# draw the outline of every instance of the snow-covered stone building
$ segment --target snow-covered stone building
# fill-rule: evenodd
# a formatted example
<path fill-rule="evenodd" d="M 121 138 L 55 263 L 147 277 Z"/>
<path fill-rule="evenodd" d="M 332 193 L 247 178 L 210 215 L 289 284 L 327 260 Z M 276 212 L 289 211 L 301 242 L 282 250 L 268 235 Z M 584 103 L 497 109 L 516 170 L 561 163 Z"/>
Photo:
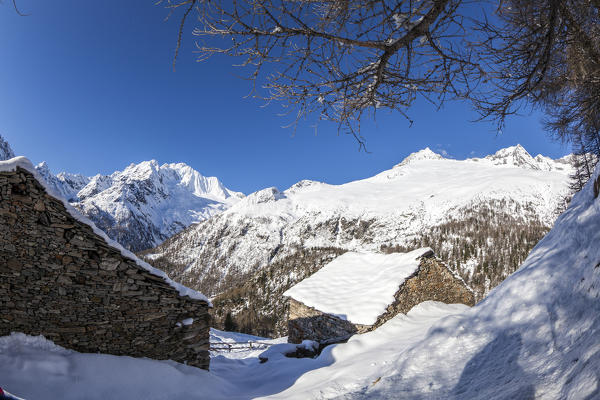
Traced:
<path fill-rule="evenodd" d="M 313 340 L 323 343 L 343 340 L 356 333 L 362 333 L 375 329 L 399 313 L 405 314 L 416 305 L 428 300 L 444 302 L 449 304 L 460 303 L 472 306 L 475 302 L 473 291 L 440 261 L 428 247 L 405 253 L 381 254 L 348 252 L 338 257 L 311 276 L 286 291 L 283 295 L 289 298 L 288 337 L 289 343 L 299 343 L 305 340 Z"/>
<path fill-rule="evenodd" d="M 210 302 L 204 295 L 173 282 L 164 273 L 141 261 L 110 239 L 60 197 L 47 188 L 31 163 L 22 157 L 0 162 L 0 336 L 8 335 L 12 332 L 21 332 L 31 335 L 42 335 L 59 345 L 82 352 L 103 353 L 172 360 L 207 369 L 209 365 L 209 342 Z"/>

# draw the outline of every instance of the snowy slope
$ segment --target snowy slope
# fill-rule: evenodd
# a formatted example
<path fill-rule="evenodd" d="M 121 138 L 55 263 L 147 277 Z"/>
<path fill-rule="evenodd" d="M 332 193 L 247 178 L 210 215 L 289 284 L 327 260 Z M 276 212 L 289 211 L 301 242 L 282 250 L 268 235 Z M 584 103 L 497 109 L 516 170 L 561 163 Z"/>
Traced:
<path fill-rule="evenodd" d="M 45 162 L 36 165 L 36 170 L 56 192 L 67 199 L 85 215 L 92 220 L 113 239 L 133 251 L 137 251 L 156 246 L 164 240 L 192 224 L 201 221 L 221 212 L 237 202 L 244 194 L 229 190 L 215 177 L 205 177 L 186 164 L 178 163 L 159 165 L 157 161 L 153 160 L 130 165 L 122 171 L 117 171 L 110 175 L 97 175 L 90 178 L 81 175 L 62 172 L 57 175 L 53 175 Z"/>
<path fill-rule="evenodd" d="M 382 246 L 402 245 L 430 228 L 482 205 L 493 207 L 527 220 L 539 220 L 548 227 L 554 221 L 556 209 L 567 192 L 569 166 L 560 160 L 554 161 L 541 157 L 533 158 L 519 146 L 498 151 L 493 158 L 458 160 L 446 159 L 428 149 L 412 154 L 395 167 L 370 178 L 339 185 L 310 181 L 302 181 L 283 192 L 269 188 L 250 194 L 225 212 L 188 229 L 151 251 L 150 259 L 186 268 L 178 278 L 205 291 L 219 291 L 220 285 L 227 287 L 226 281 L 253 272 L 272 262 L 292 254 L 297 248 L 322 247 L 336 247 L 359 251 L 379 251 Z M 204 277 L 210 277 L 210 282 L 204 283 Z"/>
<path fill-rule="evenodd" d="M 394 296 L 403 282 L 417 270 L 422 255 L 432 250 L 428 248 L 424 248 L 405 253 L 384 254 L 348 252 L 338 257 L 326 265 L 314 274 L 287 290 L 284 295 L 292 298 L 320 311 L 351 322 L 355 324 L 374 325 L 378 318 L 394 300 Z"/>
<path fill-rule="evenodd" d="M 600 245 L 600 198 L 594 196 L 594 180 L 600 187 L 600 166 L 591 182 L 575 197 L 567 211 L 560 216 L 551 232 L 536 246 L 520 269 L 491 292 L 483 302 L 470 309 L 465 306 L 426 302 L 417 306 L 406 315 L 399 315 L 374 331 L 352 337 L 348 343 L 328 347 L 317 359 L 275 358 L 261 365 L 253 351 L 245 358 L 228 358 L 226 354 L 213 357 L 210 373 L 174 363 L 95 354 L 82 354 L 64 350 L 43 339 L 16 334 L 0 339 L 0 376 L 5 389 L 28 399 L 104 399 L 108 398 L 147 399 L 241 399 L 260 398 L 283 399 L 483 399 L 600 399 Z M 226 333 L 219 333 L 220 341 L 227 341 Z"/>
<path fill-rule="evenodd" d="M 210 372 L 172 362 L 97 354 L 83 354 L 64 349 L 41 337 L 33 337 L 15 333 L 10 336 L 0 337 L 0 375 L 3 387 L 30 400 L 45 399 L 77 400 L 82 399 L 94 400 L 115 399 L 142 400 L 243 400 L 276 396 L 292 386 L 297 379 L 322 367 L 324 373 L 338 372 L 337 380 L 351 381 L 363 376 L 364 364 L 384 366 L 392 362 L 397 350 L 405 348 L 407 344 L 423 338 L 431 324 L 441 317 L 463 312 L 467 307 L 463 305 L 447 305 L 440 303 L 426 302 L 412 310 L 408 315 L 394 320 L 393 329 L 381 327 L 375 332 L 382 333 L 374 336 L 374 332 L 351 339 L 354 343 L 343 347 L 351 351 L 337 352 L 338 362 L 329 355 L 313 359 L 288 358 L 276 353 L 288 350 L 294 346 L 285 342 L 285 338 L 272 340 L 231 332 L 224 332 L 211 329 L 211 342 L 222 343 L 257 341 L 274 345 L 268 350 L 269 362 L 260 363 L 258 356 L 267 352 L 263 348 L 241 351 L 213 353 Z M 303 399 L 322 398 L 319 392 L 302 392 Z M 336 393 L 337 383 L 331 386 L 331 392 Z M 31 377 L 35 377 L 35 385 L 31 385 Z"/>

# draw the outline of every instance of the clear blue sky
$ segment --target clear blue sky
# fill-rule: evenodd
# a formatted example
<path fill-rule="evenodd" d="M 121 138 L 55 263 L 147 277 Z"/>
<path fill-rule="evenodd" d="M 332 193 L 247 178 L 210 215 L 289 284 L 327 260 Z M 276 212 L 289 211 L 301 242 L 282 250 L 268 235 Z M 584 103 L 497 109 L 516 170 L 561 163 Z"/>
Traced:
<path fill-rule="evenodd" d="M 302 178 L 338 183 L 371 176 L 398 163 L 408 154 L 427 146 L 459 158 L 492 153 L 500 148 L 520 143 L 531 153 L 559 157 L 569 152 L 567 148 L 549 140 L 541 127 L 539 114 L 511 118 L 503 134 L 498 135 L 493 124 L 470 122 L 477 117 L 466 103 L 449 103 L 441 111 L 422 103 L 410 111 L 415 122 L 412 127 L 397 113 L 380 112 L 376 122 L 363 124 L 363 132 L 370 153 L 360 152 L 354 138 L 338 134 L 336 125 L 320 124 L 317 134 L 308 124 L 301 125 L 293 138 L 291 129 L 281 128 L 290 121 L 277 115 L 281 110 L 276 104 L 262 109 L 259 100 L 244 98 L 250 88 L 249 83 L 236 77 L 242 73 L 229 58 L 215 58 L 203 63 L 195 63 L 193 28 L 195 20 L 189 20 L 176 72 L 171 67 L 179 20 L 164 21 L 167 11 L 150 0 L 107 0 L 97 1 L 63 0 L 44 1 L 18 0 L 19 7 L 30 16 L 20 17 L 14 11 L 10 0 L 0 2 L 0 132 L 9 142 L 17 154 L 27 156 L 34 162 L 47 161 L 53 172 L 66 171 L 85 174 L 110 173 L 131 163 L 151 159 L 161 162 L 185 162 L 206 175 L 217 176 L 230 188 L 248 193 L 269 186 L 285 189 Z"/>

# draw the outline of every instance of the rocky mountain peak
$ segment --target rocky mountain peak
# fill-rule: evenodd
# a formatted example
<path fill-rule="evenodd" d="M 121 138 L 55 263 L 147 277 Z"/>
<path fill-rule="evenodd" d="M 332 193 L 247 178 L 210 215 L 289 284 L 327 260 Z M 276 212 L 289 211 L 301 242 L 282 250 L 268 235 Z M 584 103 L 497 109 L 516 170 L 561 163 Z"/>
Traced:
<path fill-rule="evenodd" d="M 151 160 L 147 161 L 144 161 L 137 164 L 133 163 L 126 167 L 123 171 L 118 173 L 118 178 L 124 180 L 128 181 L 141 180 L 145 180 L 150 179 L 153 175 L 157 175 L 160 167 L 158 162 L 155 160 Z"/>
<path fill-rule="evenodd" d="M 505 165 L 519 167 L 526 167 L 537 170 L 541 169 L 534 158 L 526 151 L 524 147 L 519 144 L 512 146 L 498 150 L 495 154 L 487 156 L 484 159 L 490 160 L 495 165 Z"/>
<path fill-rule="evenodd" d="M 35 168 L 37 172 L 43 176 L 45 179 L 48 175 L 52 175 L 51 174 L 48 164 L 44 161 L 38 164 L 37 164 Z"/>
<path fill-rule="evenodd" d="M 8 142 L 4 140 L 4 139 L 0 134 L 0 161 L 5 160 L 11 159 L 15 157 L 15 155 Z"/>
<path fill-rule="evenodd" d="M 413 153 L 408 156 L 400 163 L 395 166 L 396 167 L 407 165 L 411 163 L 416 161 L 427 160 L 444 160 L 445 158 L 441 155 L 432 151 L 428 146 L 426 148 Z"/>
<path fill-rule="evenodd" d="M 258 191 L 251 194 L 246 197 L 242 202 L 238 203 L 237 208 L 241 208 L 263 203 L 270 203 L 282 199 L 286 197 L 284 193 L 280 192 L 276 187 L 270 187 Z"/>
<path fill-rule="evenodd" d="M 173 163 L 169 164 L 164 164 L 160 167 L 162 172 L 163 170 L 179 181 L 179 184 L 187 188 L 198 196 L 212 196 L 219 199 L 227 199 L 231 197 L 238 198 L 242 198 L 245 196 L 241 193 L 232 191 L 225 187 L 217 177 L 208 177 L 201 174 L 190 166 L 184 163 Z"/>
<path fill-rule="evenodd" d="M 320 186 L 318 185 L 323 185 L 323 183 L 317 181 L 305 179 L 296 183 L 286 190 L 285 192 L 292 193 L 294 193 L 305 190 L 312 187 L 314 188 Z"/>
<path fill-rule="evenodd" d="M 117 171 L 110 175 L 99 175 L 92 177 L 88 184 L 79 192 L 77 201 L 74 205 L 90 218 L 111 237 L 130 249 L 137 251 L 154 246 L 191 224 L 199 222 L 223 211 L 245 196 L 241 193 L 228 190 L 216 177 L 206 177 L 184 163 L 160 164 L 155 159 L 135 164 L 131 164 L 122 171 Z"/>
<path fill-rule="evenodd" d="M 495 154 L 487 156 L 483 159 L 495 165 L 505 165 L 505 166 L 545 171 L 565 172 L 571 169 L 566 161 L 568 156 L 555 160 L 539 154 L 533 158 L 522 145 L 519 144 L 498 150 Z"/>
<path fill-rule="evenodd" d="M 80 174 L 72 174 L 63 172 L 57 175 L 53 175 L 46 161 L 44 161 L 35 166 L 36 171 L 56 193 L 71 202 L 75 201 L 77 197 L 77 193 L 88 183 L 90 179 Z"/>
<path fill-rule="evenodd" d="M 160 164 L 156 159 L 128 165 L 124 170 L 107 175 L 98 174 L 92 177 L 62 172 L 55 176 L 46 162 L 39 163 L 35 168 L 37 172 L 55 193 L 65 198 L 112 238 L 131 250 L 138 251 L 154 246 L 190 225 L 206 219 L 227 209 L 244 197 L 243 193 L 232 191 L 225 187 L 218 178 L 204 176 L 185 163 Z M 0 160 L 14 158 L 14 154 L 8 143 L 0 135 Z"/>

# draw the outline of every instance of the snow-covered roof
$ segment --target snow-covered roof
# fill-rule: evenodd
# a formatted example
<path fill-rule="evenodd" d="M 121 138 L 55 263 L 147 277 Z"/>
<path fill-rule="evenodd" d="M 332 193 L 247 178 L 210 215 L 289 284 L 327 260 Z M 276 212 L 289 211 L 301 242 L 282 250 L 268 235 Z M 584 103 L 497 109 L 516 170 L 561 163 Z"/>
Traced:
<path fill-rule="evenodd" d="M 178 291 L 181 296 L 187 296 L 193 299 L 202 300 L 207 302 L 212 308 L 212 305 L 209 300 L 204 294 L 182 285 L 170 279 L 164 271 L 158 269 L 139 259 L 131 252 L 125 249 L 119 244 L 111 239 L 90 220 L 82 215 L 65 199 L 54 190 L 46 184 L 45 180 L 40 176 L 31 162 L 25 157 L 20 156 L 4 161 L 0 161 L 0 172 L 15 171 L 17 167 L 21 167 L 31 173 L 41 185 L 43 185 L 48 194 L 49 194 L 57 199 L 61 200 L 69 214 L 78 221 L 88 225 L 92 228 L 94 233 L 100 236 L 106 241 L 108 245 L 119 251 L 123 256 L 132 260 L 139 266 L 154 275 L 163 278 L 167 283 Z"/>
<path fill-rule="evenodd" d="M 292 298 L 310 307 L 356 324 L 373 325 L 379 317 L 394 300 L 394 296 L 401 284 L 417 270 L 420 262 L 419 258 L 432 250 L 428 248 L 422 248 L 406 253 L 397 253 L 387 254 L 348 252 L 338 257 L 311 276 L 286 291 L 284 295 Z"/>

